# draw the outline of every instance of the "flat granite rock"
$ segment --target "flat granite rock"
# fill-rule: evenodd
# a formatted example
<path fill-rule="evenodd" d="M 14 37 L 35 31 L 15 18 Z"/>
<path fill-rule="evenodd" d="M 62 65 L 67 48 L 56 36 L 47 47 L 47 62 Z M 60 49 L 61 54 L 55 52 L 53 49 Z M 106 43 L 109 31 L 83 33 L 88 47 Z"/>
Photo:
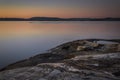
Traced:
<path fill-rule="evenodd" d="M 1 72 L 0 73 L 0 80 L 9 80 L 7 79 L 12 80 L 119 80 L 119 78 L 117 78 L 111 74 L 106 72 L 101 71 L 101 72 L 90 70 L 80 70 L 73 67 L 67 65 L 63 63 L 57 63 L 57 67 L 55 63 L 47 63 L 49 64 L 45 63 L 47 64 L 41 64 L 36 66 L 30 67 L 19 68 L 17 69 L 9 70 Z"/>
<path fill-rule="evenodd" d="M 0 80 L 120 80 L 120 50 L 119 52 L 120 46 L 120 40 L 114 40 L 96 39 L 87 39 L 83 40 L 79 40 L 66 43 L 51 49 L 46 53 L 40 54 L 37 55 L 29 58 L 9 65 L 0 70 Z"/>

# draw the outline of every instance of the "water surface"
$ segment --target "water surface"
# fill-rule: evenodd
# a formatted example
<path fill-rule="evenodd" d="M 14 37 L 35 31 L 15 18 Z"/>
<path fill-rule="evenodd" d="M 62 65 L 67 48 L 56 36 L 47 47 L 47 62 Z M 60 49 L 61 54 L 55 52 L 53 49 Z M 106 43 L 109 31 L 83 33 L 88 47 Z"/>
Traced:
<path fill-rule="evenodd" d="M 54 22 L 50 21 L 40 21 L 42 22 L 36 21 L 31 22 L 29 21 L 25 21 L 27 22 L 22 21 L 10 22 L 11 21 L 6 22 L 2 21 L 1 23 L 0 21 L 0 68 L 9 64 L 29 57 L 37 54 L 42 53 L 46 51 L 51 48 L 52 48 L 60 44 L 70 41 L 79 39 L 94 38 L 99 38 L 112 39 L 116 39 L 120 38 L 120 22 L 110 21 L 109 22 L 105 21 L 99 21 L 101 22 L 93 21 L 89 22 L 85 21 L 75 21 L 71 22 L 59 21 Z"/>

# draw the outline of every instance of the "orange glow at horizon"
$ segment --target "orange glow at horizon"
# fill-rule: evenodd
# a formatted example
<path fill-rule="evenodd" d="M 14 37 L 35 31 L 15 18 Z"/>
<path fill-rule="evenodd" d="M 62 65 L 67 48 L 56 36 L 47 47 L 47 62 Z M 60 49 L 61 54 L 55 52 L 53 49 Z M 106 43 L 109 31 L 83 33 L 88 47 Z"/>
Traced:
<path fill-rule="evenodd" d="M 83 17 L 109 17 L 110 15 L 114 15 L 115 18 L 116 17 L 120 14 L 119 13 L 111 14 L 113 13 L 109 14 L 105 13 L 104 9 L 102 12 L 102 10 L 98 10 L 83 8 L 78 9 L 80 10 L 73 8 L 74 9 L 65 8 L 60 7 L 62 8 L 56 8 L 58 7 L 51 9 L 50 9 L 46 7 L 42 8 L 44 7 L 35 8 L 35 7 L 30 8 L 32 7 L 28 8 L 30 7 L 20 8 L 22 7 L 13 8 L 15 7 L 9 7 L 11 8 L 5 7 L 4 10 L 1 6 L 0 9 L 0 17 L 5 18 L 15 17 L 24 18 L 37 17 L 35 16 L 40 17 L 56 17 L 65 18 L 76 17 L 74 18 Z M 115 14 L 119 14 L 117 15 L 115 16 Z"/>
<path fill-rule="evenodd" d="M 13 17 L 22 18 L 39 17 L 52 17 L 69 18 L 86 18 L 90 17 L 90 18 L 112 17 L 120 17 L 120 8 L 119 10 L 120 4 L 120 0 L 62 0 L 64 1 L 58 0 L 10 0 L 1 0 L 0 3 L 0 18 L 8 18 Z"/>
<path fill-rule="evenodd" d="M 73 17 L 71 16 L 76 17 L 78 17 L 78 12 L 75 13 L 75 11 L 71 12 L 70 10 L 62 9 L 56 9 L 58 8 L 54 9 L 50 9 L 44 8 L 45 9 L 41 8 L 37 9 L 33 8 L 34 9 L 25 8 L 27 9 L 23 9 L 19 8 L 21 9 L 16 8 L 12 9 L 14 8 L 10 9 L 0 9 L 0 16 L 4 18 L 5 17 L 13 17 L 28 18 L 37 16 L 50 17 L 64 17 L 62 18 L 67 17 Z M 75 15 L 77 16 L 72 16 Z"/>

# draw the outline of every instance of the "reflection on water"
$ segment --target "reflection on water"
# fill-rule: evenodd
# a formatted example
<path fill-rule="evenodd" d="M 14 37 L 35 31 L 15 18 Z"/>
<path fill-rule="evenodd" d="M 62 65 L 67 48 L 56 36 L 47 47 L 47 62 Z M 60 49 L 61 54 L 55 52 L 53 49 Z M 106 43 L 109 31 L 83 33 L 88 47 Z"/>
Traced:
<path fill-rule="evenodd" d="M 85 21 L 63 22 L 58 21 L 54 22 L 50 21 L 49 22 L 45 21 L 37 22 L 29 22 L 25 21 L 27 22 L 0 22 L 0 67 L 2 67 L 10 63 L 15 62 L 22 59 L 27 58 L 36 54 L 41 53 L 45 51 L 62 43 L 78 39 L 91 38 L 105 38 L 109 39 L 114 38 L 120 38 L 120 22 L 83 22 Z"/>

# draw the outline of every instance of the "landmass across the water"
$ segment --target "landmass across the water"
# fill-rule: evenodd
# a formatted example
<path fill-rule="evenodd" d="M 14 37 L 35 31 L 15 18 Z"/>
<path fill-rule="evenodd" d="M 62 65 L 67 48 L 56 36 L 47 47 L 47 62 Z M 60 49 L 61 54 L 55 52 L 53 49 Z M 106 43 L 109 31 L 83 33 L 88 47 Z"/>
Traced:
<path fill-rule="evenodd" d="M 42 80 L 120 80 L 120 39 L 110 39 L 112 40 L 104 39 L 84 39 L 82 40 L 78 40 L 66 43 L 63 44 L 49 50 L 48 51 L 47 53 L 39 54 L 35 56 L 29 58 L 9 65 L 0 70 L 0 80 Z"/>
<path fill-rule="evenodd" d="M 0 21 L 120 21 L 120 18 L 111 18 L 113 17 L 105 18 L 65 18 L 51 17 L 33 17 L 29 18 L 0 18 Z"/>

